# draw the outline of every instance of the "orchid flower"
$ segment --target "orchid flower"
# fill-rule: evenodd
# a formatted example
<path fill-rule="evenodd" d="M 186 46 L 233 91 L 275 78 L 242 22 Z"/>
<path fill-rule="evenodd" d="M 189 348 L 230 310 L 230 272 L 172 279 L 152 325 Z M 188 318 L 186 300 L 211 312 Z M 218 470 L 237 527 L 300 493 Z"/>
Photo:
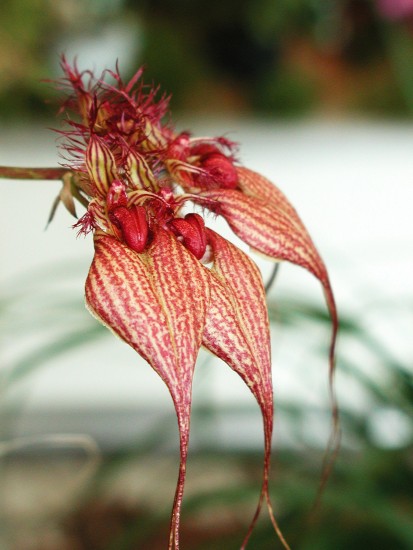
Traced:
<path fill-rule="evenodd" d="M 227 363 L 245 381 L 262 411 L 264 435 L 264 467 L 261 493 L 255 514 L 242 544 L 245 549 L 264 500 L 276 532 L 285 548 L 289 548 L 274 517 L 269 494 L 269 479 L 273 416 L 273 399 L 269 324 L 262 276 L 252 258 L 204 223 L 208 212 L 224 217 L 235 234 L 256 251 L 277 262 L 284 260 L 305 268 L 319 280 L 324 290 L 333 326 L 330 353 L 330 383 L 334 423 L 333 436 L 337 436 L 337 409 L 333 392 L 334 352 L 337 327 L 336 307 L 326 268 L 299 216 L 285 196 L 266 178 L 242 166 L 236 156 L 236 144 L 225 138 L 195 138 L 188 132 L 177 133 L 166 118 L 169 98 L 163 95 L 158 99 L 158 90 L 142 84 L 142 68 L 125 84 L 117 71 L 107 71 L 98 79 L 89 71 L 81 72 L 62 58 L 65 77 L 58 83 L 69 94 L 61 110 L 67 113 L 67 127 L 63 132 L 65 165 L 57 174 L 63 179 L 63 187 L 55 205 L 60 201 L 75 215 L 74 198 L 86 206 L 86 212 L 74 225 L 81 234 L 94 234 L 94 256 L 86 281 L 86 306 L 92 314 L 142 356 L 160 376 L 170 392 L 176 412 L 180 437 L 180 465 L 170 527 L 169 550 L 177 550 L 189 439 L 193 376 L 198 353 L 202 346 Z M 330 451 L 337 447 L 333 441 Z"/>

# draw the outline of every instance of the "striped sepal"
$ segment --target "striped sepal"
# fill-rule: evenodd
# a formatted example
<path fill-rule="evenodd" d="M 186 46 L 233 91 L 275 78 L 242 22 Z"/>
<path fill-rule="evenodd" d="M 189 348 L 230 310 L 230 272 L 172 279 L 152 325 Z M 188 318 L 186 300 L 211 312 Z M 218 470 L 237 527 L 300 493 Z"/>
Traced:
<path fill-rule="evenodd" d="M 275 260 L 285 260 L 305 268 L 319 279 L 324 289 L 333 324 L 333 332 L 331 353 L 333 355 L 337 328 L 337 314 L 335 302 L 328 275 L 325 265 L 301 221 L 293 208 L 286 206 L 286 199 L 282 199 L 282 208 L 277 205 L 274 194 L 271 199 L 266 202 L 258 198 L 248 196 L 237 190 L 211 190 L 201 193 L 199 202 L 203 204 L 203 199 L 214 201 L 211 209 L 217 213 L 223 215 L 235 233 L 255 250 Z"/>
<path fill-rule="evenodd" d="M 171 233 L 161 230 L 156 234 L 154 242 L 148 252 L 152 260 L 153 286 L 164 313 L 173 339 L 173 349 L 169 352 L 175 354 L 176 358 L 178 384 L 173 390 L 172 395 L 177 413 L 180 436 L 180 464 L 178 480 L 174 501 L 171 522 L 169 549 L 177 550 L 179 546 L 180 513 L 184 487 L 188 443 L 193 370 L 201 343 L 210 296 L 209 274 L 192 253 L 179 243 Z"/>
<path fill-rule="evenodd" d="M 271 204 L 252 197 L 247 196 L 237 190 L 212 190 L 201 192 L 199 202 L 203 204 L 203 200 L 214 201 L 211 209 L 225 218 L 235 233 L 255 250 L 273 259 L 290 261 L 307 269 L 324 283 L 328 279 L 325 267 L 312 242 L 306 232 L 297 227 L 297 222 L 284 212 Z"/>
<path fill-rule="evenodd" d="M 261 200 L 286 213 L 290 218 L 294 222 L 301 227 L 304 227 L 295 209 L 278 187 L 276 186 L 269 180 L 260 174 L 244 167 L 237 167 L 236 169 L 238 177 L 238 186 L 244 194 Z"/>
<path fill-rule="evenodd" d="M 200 195 L 199 203 L 204 204 L 203 199 L 214 201 L 208 207 L 225 218 L 234 232 L 255 250 L 275 260 L 285 260 L 305 268 L 315 276 L 321 283 L 323 287 L 332 322 L 332 329 L 329 356 L 329 384 L 333 415 L 333 425 L 331 437 L 326 454 L 331 457 L 335 456 L 339 443 L 338 409 L 333 387 L 333 382 L 335 367 L 335 350 L 338 326 L 337 310 L 333 293 L 326 268 L 314 244 L 294 208 L 290 205 L 285 197 L 278 190 L 270 191 L 268 187 L 268 180 L 258 179 L 255 183 L 251 183 L 254 178 L 249 171 L 243 171 L 239 181 L 245 182 L 240 185 L 248 188 L 249 196 L 238 190 L 227 189 L 203 191 Z M 329 471 L 331 460 L 327 458 L 325 472 Z M 262 183 L 261 191 L 259 183 Z"/>
<path fill-rule="evenodd" d="M 93 134 L 90 137 L 85 156 L 86 165 L 89 177 L 96 189 L 98 196 L 105 197 L 113 180 L 117 178 L 117 173 L 115 160 L 109 148 L 102 139 L 101 139 Z"/>
<path fill-rule="evenodd" d="M 221 345 L 225 346 L 224 339 L 230 342 L 233 334 L 242 333 L 245 342 L 244 346 L 240 343 L 232 349 L 231 355 L 244 353 L 243 347 L 247 344 L 249 354 L 253 359 L 246 369 L 238 362 L 238 358 L 233 367 L 238 370 L 259 401 L 260 406 L 272 407 L 272 392 L 269 323 L 262 278 L 259 270 L 255 264 L 244 252 L 212 230 L 207 229 L 207 237 L 213 250 L 214 261 L 211 272 L 225 290 L 226 299 L 230 300 L 232 315 L 236 321 L 230 328 L 223 325 L 221 330 L 215 334 L 215 338 L 221 338 Z M 221 315 L 212 297 L 206 325 L 212 318 L 217 325 L 226 321 L 225 313 Z M 218 287 L 214 284 L 214 292 L 218 292 Z M 269 405 L 266 401 L 271 396 Z M 214 315 L 210 314 L 213 309 Z M 224 299 L 222 295 L 219 300 Z"/>
<path fill-rule="evenodd" d="M 249 239 L 248 234 L 244 234 L 242 238 L 253 248 L 275 259 L 283 259 L 301 266 L 307 269 L 319 279 L 324 289 L 333 324 L 333 349 L 335 336 L 337 329 L 337 314 L 335 302 L 326 268 L 307 231 L 296 210 L 281 191 L 265 177 L 253 171 L 243 167 L 238 167 L 239 187 L 247 197 L 258 199 L 255 204 L 258 217 L 260 211 L 266 216 L 269 210 L 273 217 L 273 222 L 270 229 L 276 232 L 273 236 L 273 246 L 259 241 L 254 245 Z M 280 244 L 285 247 L 284 253 L 278 257 L 276 241 L 280 239 Z M 277 223 L 281 229 L 277 231 Z M 287 228 L 288 233 L 284 234 Z"/>
<path fill-rule="evenodd" d="M 271 369 L 269 324 L 263 284 L 260 272 L 254 262 L 238 248 L 211 230 L 208 230 L 208 238 L 214 254 L 214 262 L 211 272 L 211 301 L 206 323 L 203 342 L 204 346 L 227 363 L 235 371 L 239 374 L 251 390 L 261 409 L 264 425 L 264 441 L 265 445 L 263 482 L 259 502 L 253 519 L 242 547 L 245 547 L 260 513 L 263 497 L 267 502 L 270 516 L 276 530 L 284 546 L 288 548 L 275 520 L 270 502 L 268 489 L 273 423 L 273 398 Z"/>
<path fill-rule="evenodd" d="M 166 383 L 171 394 L 177 414 L 180 437 L 180 466 L 171 522 L 170 549 L 177 549 L 179 545 L 179 528 L 180 512 L 184 486 L 188 443 L 193 369 L 201 343 L 209 297 L 209 273 L 170 233 L 159 230 L 147 252 L 139 254 L 133 251 L 120 242 L 99 232 L 95 236 L 95 254 L 86 283 L 86 303 L 93 314 L 145 358 Z"/>
<path fill-rule="evenodd" d="M 296 230 L 290 229 L 291 240 L 296 243 L 296 250 L 300 251 L 300 255 L 303 256 L 302 252 L 304 249 L 304 255 L 301 262 L 291 258 L 284 258 L 306 268 L 316 276 L 322 284 L 332 321 L 332 332 L 329 357 L 330 369 L 330 378 L 329 382 L 333 413 L 333 426 L 328 448 L 326 454 L 325 466 L 323 476 L 323 485 L 327 479 L 329 470 L 339 445 L 338 409 L 333 386 L 333 379 L 335 367 L 335 348 L 338 325 L 337 311 L 334 297 L 326 268 L 314 245 L 312 240 L 295 209 L 281 191 L 265 177 L 253 171 L 243 167 L 237 167 L 239 182 L 239 187 L 245 195 L 263 202 L 272 209 L 275 217 L 277 212 L 282 212 L 289 220 Z M 328 458 L 331 453 L 332 459 Z M 249 242 L 246 237 L 245 242 Z"/>
<path fill-rule="evenodd" d="M 149 166 L 144 157 L 130 148 L 125 160 L 125 167 L 127 175 L 133 189 L 143 189 L 155 192 L 159 191 L 159 186 Z"/>

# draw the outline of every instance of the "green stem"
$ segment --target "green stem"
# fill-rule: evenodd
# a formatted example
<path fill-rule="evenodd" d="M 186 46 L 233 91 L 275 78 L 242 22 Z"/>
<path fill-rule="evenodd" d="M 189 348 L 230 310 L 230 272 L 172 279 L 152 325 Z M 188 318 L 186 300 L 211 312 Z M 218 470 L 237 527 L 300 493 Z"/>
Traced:
<path fill-rule="evenodd" d="M 0 178 L 28 180 L 34 179 L 39 180 L 61 180 L 64 174 L 71 172 L 65 168 L 28 168 L 18 167 L 0 166 Z"/>

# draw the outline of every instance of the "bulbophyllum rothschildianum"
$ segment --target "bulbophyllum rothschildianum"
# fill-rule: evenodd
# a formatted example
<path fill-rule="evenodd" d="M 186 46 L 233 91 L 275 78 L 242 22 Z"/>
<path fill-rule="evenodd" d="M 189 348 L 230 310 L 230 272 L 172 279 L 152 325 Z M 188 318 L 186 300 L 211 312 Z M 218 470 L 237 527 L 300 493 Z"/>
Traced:
<path fill-rule="evenodd" d="M 235 144 L 225 138 L 195 138 L 189 132 L 177 133 L 167 119 L 169 98 L 162 96 L 158 100 L 158 89 L 143 85 L 141 69 L 125 84 L 117 71 L 107 71 L 98 79 L 89 71 L 82 72 L 62 59 L 65 76 L 58 85 L 68 94 L 61 111 L 67 113 L 64 150 L 66 161 L 62 169 L 16 170 L 3 168 L 2 176 L 63 179 L 63 186 L 55 206 L 61 200 L 71 213 L 75 214 L 75 198 L 88 209 L 75 225 L 81 234 L 93 233 L 95 254 L 86 280 L 86 304 L 91 313 L 137 351 L 156 371 L 168 387 L 176 410 L 180 436 L 180 466 L 171 520 L 169 549 L 178 549 L 181 506 L 184 487 L 190 424 L 192 380 L 199 348 L 203 345 L 240 375 L 255 397 L 262 412 L 264 427 L 264 468 L 261 492 L 256 512 L 241 547 L 245 548 L 264 501 L 267 505 L 272 523 L 284 546 L 288 548 L 272 512 L 268 484 L 273 424 L 273 396 L 271 370 L 269 324 L 262 278 L 259 270 L 250 257 L 206 225 L 203 216 L 196 212 L 183 214 L 183 207 L 198 206 L 198 211 L 223 216 L 233 231 L 254 250 L 276 261 L 286 260 L 307 269 L 322 283 L 332 320 L 332 338 L 330 350 L 330 387 L 333 398 L 333 436 L 337 436 L 337 413 L 332 386 L 337 319 L 336 308 L 326 268 L 296 211 L 279 189 L 261 175 L 240 165 L 235 155 Z"/>

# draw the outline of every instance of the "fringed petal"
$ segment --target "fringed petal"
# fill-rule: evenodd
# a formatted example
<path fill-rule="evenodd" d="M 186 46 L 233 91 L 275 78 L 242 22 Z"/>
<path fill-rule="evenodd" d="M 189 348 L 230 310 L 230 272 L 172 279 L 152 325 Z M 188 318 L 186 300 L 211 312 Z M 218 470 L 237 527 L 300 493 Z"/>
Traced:
<path fill-rule="evenodd" d="M 181 505 L 184 487 L 190 420 L 193 370 L 201 343 L 209 297 L 209 277 L 205 268 L 169 233 L 160 229 L 147 252 L 138 254 L 120 242 L 99 232 L 95 236 L 95 254 L 86 283 L 86 303 L 93 314 L 145 358 L 162 378 L 170 391 L 176 410 L 180 435 L 180 465 L 176 492 L 172 513 L 169 549 L 179 549 L 179 530 Z"/>

